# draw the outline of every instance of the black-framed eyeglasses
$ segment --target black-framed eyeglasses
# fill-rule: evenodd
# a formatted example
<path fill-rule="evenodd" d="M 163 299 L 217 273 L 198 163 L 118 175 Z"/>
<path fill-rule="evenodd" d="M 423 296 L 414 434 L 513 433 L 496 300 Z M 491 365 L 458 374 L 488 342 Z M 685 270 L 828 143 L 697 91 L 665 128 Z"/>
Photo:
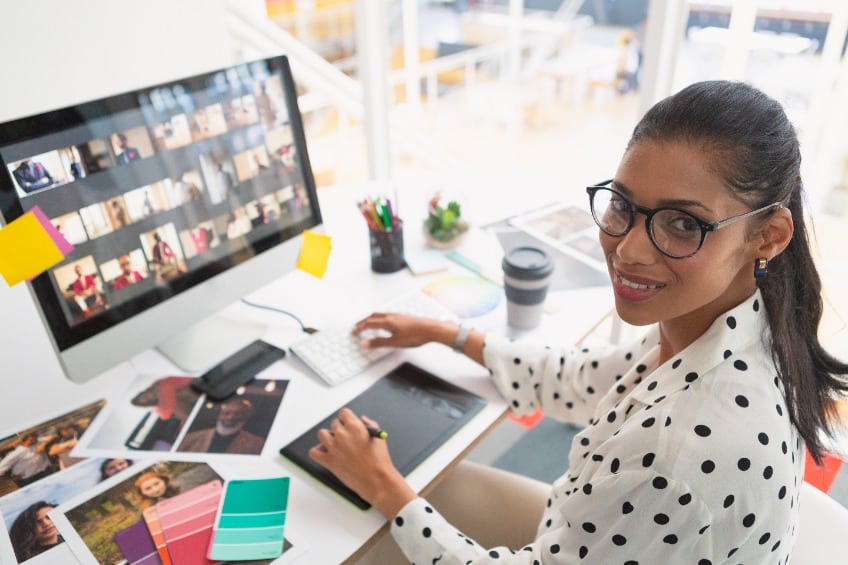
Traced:
<path fill-rule="evenodd" d="M 596 223 L 603 232 L 613 237 L 621 237 L 627 234 L 635 224 L 637 214 L 641 213 L 646 216 L 645 224 L 646 230 L 654 246 L 663 254 L 672 258 L 685 258 L 694 255 L 702 246 L 708 233 L 725 227 L 743 219 L 782 206 L 779 201 L 755 210 L 718 221 L 708 222 L 687 211 L 673 207 L 663 207 L 652 209 L 636 205 L 623 194 L 611 188 L 612 179 L 587 188 L 592 215 Z"/>

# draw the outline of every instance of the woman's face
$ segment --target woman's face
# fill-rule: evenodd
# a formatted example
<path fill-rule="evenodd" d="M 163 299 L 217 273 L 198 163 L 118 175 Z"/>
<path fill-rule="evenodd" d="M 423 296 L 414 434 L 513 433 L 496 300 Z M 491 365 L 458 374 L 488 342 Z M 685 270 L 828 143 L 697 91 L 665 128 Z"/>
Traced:
<path fill-rule="evenodd" d="M 39 509 L 36 514 L 35 535 L 38 545 L 51 545 L 57 543 L 58 539 L 58 532 L 51 519 L 46 515 L 54 508 L 51 506 L 46 506 Z"/>
<path fill-rule="evenodd" d="M 106 464 L 104 468 L 104 473 L 106 477 L 110 477 L 125 469 L 129 467 L 129 462 L 125 459 L 110 459 Z"/>
<path fill-rule="evenodd" d="M 164 495 L 166 491 L 166 484 L 160 477 L 151 477 L 142 482 L 139 488 L 141 494 L 149 498 L 155 499 Z"/>
<path fill-rule="evenodd" d="M 645 216 L 639 213 L 632 228 L 624 237 L 612 237 L 600 232 L 600 238 L 614 290 L 616 309 L 623 320 L 636 326 L 661 322 L 662 335 L 671 336 L 684 347 L 701 335 L 718 316 L 747 298 L 754 290 L 753 263 L 757 256 L 755 244 L 744 241 L 748 220 L 743 220 L 708 234 L 700 250 L 690 258 L 674 259 L 663 255 L 652 243 L 645 228 Z M 709 168 L 704 149 L 682 142 L 641 141 L 626 152 L 616 173 L 613 188 L 625 194 L 635 204 L 649 208 L 674 205 L 707 221 L 718 221 L 750 210 L 746 205 L 732 197 L 722 178 Z"/>

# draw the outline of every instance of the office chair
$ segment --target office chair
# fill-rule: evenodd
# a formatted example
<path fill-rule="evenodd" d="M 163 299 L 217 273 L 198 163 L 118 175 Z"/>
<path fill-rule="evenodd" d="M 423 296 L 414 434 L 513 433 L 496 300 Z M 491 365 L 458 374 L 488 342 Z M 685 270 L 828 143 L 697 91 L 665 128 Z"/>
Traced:
<path fill-rule="evenodd" d="M 848 553 L 848 510 L 824 493 L 807 482 L 803 482 L 801 491 L 799 529 L 797 539 L 790 558 L 790 565 L 818 565 L 837 562 L 845 558 Z"/>

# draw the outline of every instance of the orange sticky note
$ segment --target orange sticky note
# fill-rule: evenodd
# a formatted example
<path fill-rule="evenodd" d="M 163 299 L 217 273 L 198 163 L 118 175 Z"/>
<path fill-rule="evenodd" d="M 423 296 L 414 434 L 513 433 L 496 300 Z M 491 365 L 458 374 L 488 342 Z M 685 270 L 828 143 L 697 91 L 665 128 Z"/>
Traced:
<path fill-rule="evenodd" d="M 332 246 L 331 237 L 327 235 L 305 230 L 303 233 L 302 243 L 300 253 L 296 267 L 318 278 L 322 278 L 326 271 L 330 253 Z"/>
<path fill-rule="evenodd" d="M 64 255 L 56 243 L 33 212 L 28 212 L 12 222 L 0 230 L 0 273 L 10 287 L 31 278 L 45 271 L 63 260 Z"/>

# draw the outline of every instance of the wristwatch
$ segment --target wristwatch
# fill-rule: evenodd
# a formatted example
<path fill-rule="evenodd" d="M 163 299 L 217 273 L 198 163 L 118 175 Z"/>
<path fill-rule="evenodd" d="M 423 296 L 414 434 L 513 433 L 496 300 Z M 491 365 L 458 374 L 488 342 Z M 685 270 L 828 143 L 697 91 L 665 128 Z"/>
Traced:
<path fill-rule="evenodd" d="M 472 328 L 461 324 L 460 323 L 458 332 L 453 345 L 453 349 L 459 353 L 463 353 L 464 346 L 470 333 Z"/>

